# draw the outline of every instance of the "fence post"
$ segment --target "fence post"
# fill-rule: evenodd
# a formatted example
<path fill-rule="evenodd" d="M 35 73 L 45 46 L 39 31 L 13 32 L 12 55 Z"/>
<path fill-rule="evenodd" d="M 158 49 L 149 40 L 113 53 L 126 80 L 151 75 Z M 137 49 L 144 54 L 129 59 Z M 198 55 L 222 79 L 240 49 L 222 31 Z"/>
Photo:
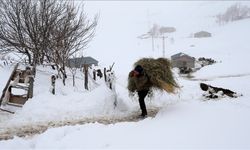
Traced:
<path fill-rule="evenodd" d="M 106 73 L 106 71 L 107 73 L 106 68 L 104 68 L 104 79 L 106 83 L 107 81 L 107 77 Z"/>
<path fill-rule="evenodd" d="M 85 89 L 88 90 L 88 65 L 86 64 L 84 64 L 84 72 L 85 76 L 84 85 Z"/>
<path fill-rule="evenodd" d="M 113 93 L 114 95 L 114 109 L 117 105 L 117 101 L 118 103 L 117 96 L 117 95 L 115 87 L 115 76 L 114 72 L 109 70 L 108 72 L 107 70 L 107 85 Z"/>
<path fill-rule="evenodd" d="M 51 78 L 52 92 L 53 95 L 55 95 L 55 86 L 56 76 L 54 75 L 52 75 Z"/>
<path fill-rule="evenodd" d="M 29 85 L 28 98 L 32 98 L 33 96 L 33 90 L 34 82 L 34 78 L 33 77 L 29 77 Z"/>
<path fill-rule="evenodd" d="M 31 71 L 35 78 L 36 74 L 36 66 L 33 66 Z"/>
<path fill-rule="evenodd" d="M 96 80 L 96 70 L 94 68 L 93 73 L 93 79 Z"/>

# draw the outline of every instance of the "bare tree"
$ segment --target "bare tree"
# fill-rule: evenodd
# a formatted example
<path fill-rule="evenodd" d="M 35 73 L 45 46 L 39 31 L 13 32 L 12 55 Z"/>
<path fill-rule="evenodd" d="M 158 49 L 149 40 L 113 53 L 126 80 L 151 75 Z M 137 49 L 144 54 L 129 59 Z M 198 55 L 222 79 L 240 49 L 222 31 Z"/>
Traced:
<path fill-rule="evenodd" d="M 22 31 L 24 31 L 22 22 L 21 15 L 22 6 L 23 4 L 21 0 L 17 1 L 10 0 L 8 1 L 4 1 L 0 3 L 0 45 L 4 50 L 13 51 L 23 54 L 25 54 L 29 59 L 29 63 L 31 60 L 31 53 L 28 48 L 26 43 L 27 39 L 27 35 Z"/>
<path fill-rule="evenodd" d="M 63 79 L 64 81 L 66 76 L 66 72 L 65 68 L 67 63 L 68 58 L 70 57 L 77 52 L 85 48 L 90 41 L 91 41 L 94 36 L 95 30 L 97 23 L 98 18 L 97 15 L 92 23 L 89 19 L 88 21 L 86 14 L 82 13 L 78 16 L 78 11 L 74 6 L 73 4 L 67 4 L 67 6 L 60 15 L 64 18 L 57 21 L 57 25 L 53 28 L 52 32 L 52 36 L 51 36 L 53 43 L 51 43 L 51 48 L 53 51 L 53 55 L 52 57 L 60 69 L 60 70 L 63 75 Z"/>
<path fill-rule="evenodd" d="M 64 78 L 66 78 L 66 72 L 65 68 L 68 58 L 77 52 L 84 49 L 94 36 L 98 18 L 97 14 L 92 21 L 88 19 L 83 7 L 76 8 L 72 1 L 42 0 L 3 0 L 0 4 L 0 45 L 3 50 L 20 53 L 26 55 L 30 64 L 41 64 L 45 61 L 56 64 L 57 69 L 62 73 Z"/>

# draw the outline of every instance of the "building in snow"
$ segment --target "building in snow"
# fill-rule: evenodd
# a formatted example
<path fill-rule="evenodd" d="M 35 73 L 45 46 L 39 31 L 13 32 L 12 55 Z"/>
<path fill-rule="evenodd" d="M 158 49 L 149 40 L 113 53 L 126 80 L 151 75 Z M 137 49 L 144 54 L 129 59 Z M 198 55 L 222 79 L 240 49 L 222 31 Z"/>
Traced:
<path fill-rule="evenodd" d="M 178 53 L 176 54 L 171 56 L 171 59 L 172 67 L 183 68 L 194 68 L 195 66 L 195 58 L 183 53 Z"/>
<path fill-rule="evenodd" d="M 68 59 L 68 66 L 71 67 L 79 68 L 83 67 L 84 64 L 91 66 L 93 65 L 98 66 L 98 61 L 95 59 L 91 57 L 76 57 L 78 58 L 74 58 Z"/>
<path fill-rule="evenodd" d="M 197 32 L 194 34 L 194 38 L 198 38 L 211 37 L 212 35 L 212 34 L 206 31 L 199 31 L 201 32 Z"/>

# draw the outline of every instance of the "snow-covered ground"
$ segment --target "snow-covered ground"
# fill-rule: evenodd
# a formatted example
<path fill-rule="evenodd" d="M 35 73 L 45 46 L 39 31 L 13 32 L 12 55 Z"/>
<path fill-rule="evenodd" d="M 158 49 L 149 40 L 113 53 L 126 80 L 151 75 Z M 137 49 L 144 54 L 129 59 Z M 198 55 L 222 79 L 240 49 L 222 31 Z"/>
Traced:
<path fill-rule="evenodd" d="M 84 53 L 97 58 L 102 66 L 107 66 L 115 62 L 114 69 L 116 76 L 116 93 L 109 90 L 101 79 L 97 85 L 92 83 L 90 92 L 83 89 L 83 75 L 78 71 L 76 88 L 72 86 L 71 75 L 67 80 L 66 87 L 58 79 L 56 83 L 56 95 L 51 95 L 49 91 L 50 87 L 50 77 L 54 72 L 48 67 L 38 67 L 34 91 L 34 97 L 13 115 L 0 113 L 0 134 L 4 131 L 27 126 L 34 126 L 54 122 L 72 121 L 87 118 L 108 118 L 125 117 L 135 113 L 139 113 L 139 107 L 136 97 L 130 98 L 126 88 L 127 82 L 127 74 L 132 68 L 133 63 L 138 59 L 144 57 L 162 57 L 162 43 L 160 39 L 155 41 L 155 50 L 151 51 L 151 40 L 140 40 L 136 37 L 149 31 L 148 25 L 155 23 L 164 26 L 174 26 L 178 30 L 169 36 L 174 38 L 174 42 L 166 41 L 166 57 L 170 58 L 170 56 L 179 52 L 183 52 L 195 57 L 206 57 L 214 59 L 220 63 L 204 67 L 193 74 L 195 80 L 188 80 L 181 77 L 175 72 L 176 79 L 182 87 L 177 95 L 170 95 L 164 92 L 155 91 L 152 99 L 147 98 L 146 104 L 148 108 L 161 108 L 155 117 L 150 117 L 137 122 L 122 122 L 113 124 L 89 123 L 89 124 L 51 128 L 41 134 L 25 138 L 16 137 L 10 140 L 0 141 L 0 149 L 41 149 L 48 148 L 57 149 L 66 148 L 71 149 L 94 148 L 106 148 L 119 149 L 123 148 L 138 149 L 175 149 L 179 148 L 190 149 L 206 149 L 210 148 L 223 149 L 250 149 L 250 143 L 250 83 L 250 69 L 247 62 L 250 57 L 250 47 L 249 43 L 250 35 L 250 19 L 234 22 L 221 26 L 215 24 L 213 16 L 226 10 L 234 1 L 209 2 L 203 1 L 176 2 L 172 1 L 165 2 L 161 1 L 109 2 L 87 1 L 85 6 L 90 15 L 100 11 L 100 20 L 96 37 Z M 200 81 L 211 85 L 232 90 L 244 95 L 238 98 L 230 98 L 226 97 L 215 100 L 206 101 L 202 96 L 203 92 L 199 87 Z M 3 89 L 13 67 L 0 67 L 0 89 Z M 189 38 L 189 34 L 205 29 L 213 34 L 211 38 L 197 39 Z M 113 106 L 115 98 L 117 98 L 117 107 Z M 249 6 L 250 2 L 241 2 Z"/>

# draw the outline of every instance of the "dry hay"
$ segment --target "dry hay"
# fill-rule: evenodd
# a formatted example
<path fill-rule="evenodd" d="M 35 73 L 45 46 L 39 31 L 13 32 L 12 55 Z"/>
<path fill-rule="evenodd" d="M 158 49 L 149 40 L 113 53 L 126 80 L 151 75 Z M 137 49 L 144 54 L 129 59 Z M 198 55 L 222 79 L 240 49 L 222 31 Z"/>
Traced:
<path fill-rule="evenodd" d="M 130 92 L 134 92 L 136 90 L 147 89 L 156 88 L 162 90 L 164 90 L 169 93 L 175 93 L 176 89 L 179 88 L 179 87 L 174 78 L 171 69 L 171 64 L 169 60 L 165 58 L 160 58 L 156 59 L 152 58 L 143 58 L 134 63 L 134 68 L 138 65 L 142 66 L 144 70 L 145 75 L 142 77 L 138 78 L 129 76 L 128 81 L 128 88 Z"/>

